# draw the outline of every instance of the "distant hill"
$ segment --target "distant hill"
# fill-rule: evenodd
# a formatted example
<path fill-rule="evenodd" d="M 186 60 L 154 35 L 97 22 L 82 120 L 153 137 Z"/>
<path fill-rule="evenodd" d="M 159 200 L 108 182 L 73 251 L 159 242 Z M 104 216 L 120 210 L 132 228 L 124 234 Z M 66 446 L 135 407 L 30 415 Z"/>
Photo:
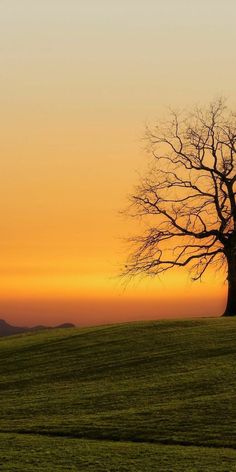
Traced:
<path fill-rule="evenodd" d="M 23 327 L 13 326 L 8 323 L 3 319 L 0 319 L 0 337 L 7 336 L 9 336 L 26 332 L 37 331 L 47 329 L 54 329 L 54 328 L 41 325 L 40 325 L 33 327 Z M 57 328 L 70 328 L 75 327 L 75 325 L 71 323 L 65 323 L 54 327 Z"/>

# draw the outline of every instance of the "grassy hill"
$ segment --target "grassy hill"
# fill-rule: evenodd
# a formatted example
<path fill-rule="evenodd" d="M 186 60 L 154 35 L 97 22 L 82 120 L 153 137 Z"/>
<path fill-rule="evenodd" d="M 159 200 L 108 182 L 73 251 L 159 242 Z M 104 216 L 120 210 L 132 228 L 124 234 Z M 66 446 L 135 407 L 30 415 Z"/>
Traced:
<path fill-rule="evenodd" d="M 121 472 L 184 471 L 236 471 L 236 320 L 223 318 L 182 321 L 168 321 L 125 324 L 84 329 L 67 329 L 26 334 L 0 339 L 0 470 L 18 471 L 117 471 Z"/>

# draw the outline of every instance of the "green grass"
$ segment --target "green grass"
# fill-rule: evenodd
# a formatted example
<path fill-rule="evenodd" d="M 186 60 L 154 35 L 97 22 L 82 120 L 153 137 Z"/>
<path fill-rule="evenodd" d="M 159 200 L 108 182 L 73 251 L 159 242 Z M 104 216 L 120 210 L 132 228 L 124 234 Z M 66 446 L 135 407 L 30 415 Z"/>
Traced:
<path fill-rule="evenodd" d="M 221 319 L 136 323 L 81 329 L 60 330 L 26 334 L 0 340 L 0 470 L 21 471 L 66 471 L 158 471 L 236 471 L 236 319 Z"/>
<path fill-rule="evenodd" d="M 173 446 L 159 446 L 152 444 L 139 444 L 130 442 L 115 442 L 52 437 L 52 438 L 26 435 L 0 434 L 0 455 L 1 471 L 15 472 L 19 471 L 30 472 L 34 471 L 41 472 L 83 471 L 92 472 L 187 472 L 211 471 L 218 472 L 236 471 L 236 451 L 231 450 Z"/>

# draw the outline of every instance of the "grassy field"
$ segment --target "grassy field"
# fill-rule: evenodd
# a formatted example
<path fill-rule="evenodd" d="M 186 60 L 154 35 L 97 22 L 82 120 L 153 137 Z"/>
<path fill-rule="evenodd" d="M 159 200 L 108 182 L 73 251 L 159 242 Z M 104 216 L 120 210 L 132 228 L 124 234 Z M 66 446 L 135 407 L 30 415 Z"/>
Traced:
<path fill-rule="evenodd" d="M 236 319 L 221 319 L 137 323 L 82 329 L 73 329 L 38 332 L 0 339 L 0 471 L 114 471 L 122 472 L 183 471 L 236 471 Z"/>

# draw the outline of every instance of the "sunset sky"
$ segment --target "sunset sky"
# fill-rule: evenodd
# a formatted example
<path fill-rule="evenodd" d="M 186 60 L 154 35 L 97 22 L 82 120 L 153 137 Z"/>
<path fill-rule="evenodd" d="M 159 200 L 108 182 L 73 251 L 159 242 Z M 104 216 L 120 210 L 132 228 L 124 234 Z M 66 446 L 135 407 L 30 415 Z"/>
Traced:
<path fill-rule="evenodd" d="M 175 272 L 160 279 L 135 280 L 127 284 L 117 276 L 129 250 L 123 239 L 139 231 L 139 224 L 120 215 L 127 203 L 127 195 L 131 192 L 148 163 L 143 138 L 146 123 L 154 123 L 165 111 L 168 106 L 180 108 L 207 103 L 219 95 L 227 96 L 230 107 L 235 107 L 236 77 L 235 47 L 236 41 L 236 2 L 232 0 L 145 0 L 1 0 L 0 5 L 1 116 L 0 229 L 0 316 L 13 323 L 34 325 L 40 323 L 52 324 L 69 321 L 82 325 L 98 323 L 177 316 L 218 315 L 223 309 L 226 285 L 220 274 L 208 273 L 202 283 L 192 284 L 185 272 Z"/>

